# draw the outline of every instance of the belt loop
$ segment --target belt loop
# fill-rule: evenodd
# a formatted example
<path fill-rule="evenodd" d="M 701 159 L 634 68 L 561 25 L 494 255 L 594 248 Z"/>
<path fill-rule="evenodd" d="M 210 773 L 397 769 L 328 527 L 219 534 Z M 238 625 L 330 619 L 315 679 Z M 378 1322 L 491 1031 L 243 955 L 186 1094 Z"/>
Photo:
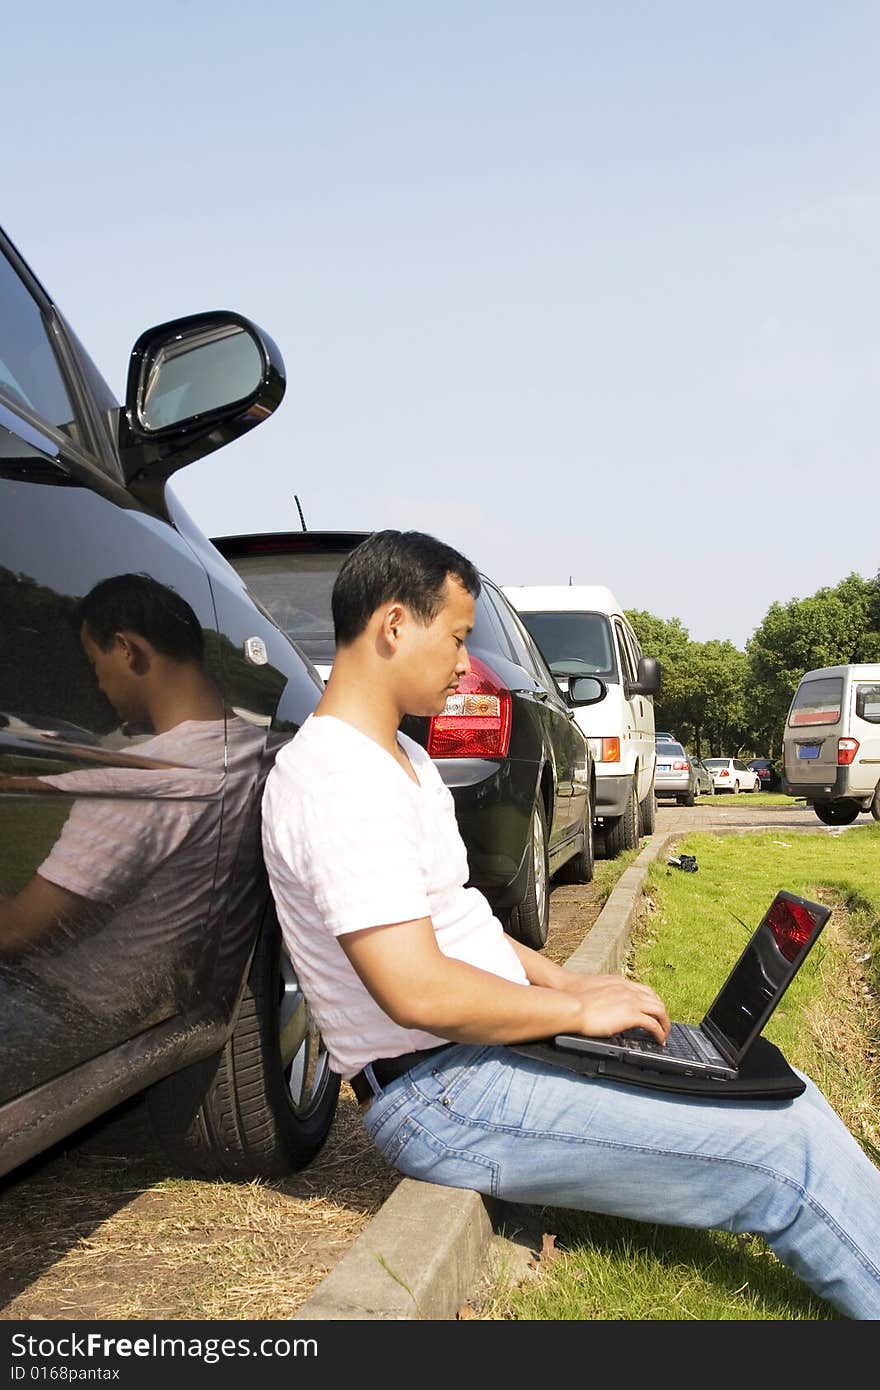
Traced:
<path fill-rule="evenodd" d="M 363 1075 L 368 1082 L 373 1092 L 374 1096 L 379 1096 L 383 1090 L 375 1076 L 372 1063 L 368 1063 L 363 1069 Z"/>

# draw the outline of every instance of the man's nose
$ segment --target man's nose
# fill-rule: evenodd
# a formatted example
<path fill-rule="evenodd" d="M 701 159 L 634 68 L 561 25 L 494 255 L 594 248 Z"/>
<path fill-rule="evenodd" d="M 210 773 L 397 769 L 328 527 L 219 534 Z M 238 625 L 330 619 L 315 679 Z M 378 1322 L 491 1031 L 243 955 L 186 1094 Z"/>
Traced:
<path fill-rule="evenodd" d="M 456 664 L 456 674 L 460 677 L 468 675 L 471 670 L 471 665 L 469 655 L 466 646 L 463 644 L 458 653 L 458 660 Z"/>

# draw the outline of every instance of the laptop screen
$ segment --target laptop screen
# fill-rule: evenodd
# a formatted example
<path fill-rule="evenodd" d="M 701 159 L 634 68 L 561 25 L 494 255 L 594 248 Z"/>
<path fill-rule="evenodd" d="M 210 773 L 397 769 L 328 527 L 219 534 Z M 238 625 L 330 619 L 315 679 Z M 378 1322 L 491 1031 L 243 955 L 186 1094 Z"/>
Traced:
<path fill-rule="evenodd" d="M 830 909 L 787 892 L 779 891 L 702 1021 L 702 1026 L 729 1060 L 736 1064 L 769 1018 L 830 915 Z"/>

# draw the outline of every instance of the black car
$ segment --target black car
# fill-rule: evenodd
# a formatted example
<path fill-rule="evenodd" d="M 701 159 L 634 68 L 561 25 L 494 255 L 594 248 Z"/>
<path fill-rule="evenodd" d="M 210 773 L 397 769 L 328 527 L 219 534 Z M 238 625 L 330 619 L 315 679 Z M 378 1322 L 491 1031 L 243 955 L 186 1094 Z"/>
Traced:
<path fill-rule="evenodd" d="M 512 936 L 537 949 L 546 942 L 549 923 L 549 879 L 557 872 L 578 883 L 592 880 L 595 776 L 590 750 L 573 717 L 573 712 L 516 612 L 494 582 L 481 575 L 483 588 L 475 606 L 475 627 L 467 643 L 472 669 L 442 715 L 431 719 L 407 717 L 401 727 L 429 751 L 454 798 L 459 826 L 468 852 L 470 884 L 483 891 Z M 216 537 L 213 543 L 239 572 L 252 593 L 324 676 L 329 674 L 335 652 L 330 597 L 335 577 L 346 554 L 370 533 L 305 531 Z M 582 678 L 570 698 L 584 704 L 603 698 L 606 688 L 597 678 Z"/>
<path fill-rule="evenodd" d="M 0 234 L 0 809 L 0 1173 L 7 1172 L 122 1101 L 145 1090 L 158 1136 L 186 1171 L 235 1176 L 280 1175 L 308 1162 L 322 1144 L 332 1121 L 339 1088 L 282 946 L 262 860 L 259 813 L 263 783 L 275 753 L 314 708 L 323 686 L 314 669 L 248 595 L 239 577 L 189 519 L 167 482 L 175 470 L 245 433 L 274 410 L 284 396 L 284 365 L 272 339 L 241 315 L 216 311 L 165 323 L 142 334 L 131 353 L 125 405 L 116 400 L 57 307 L 8 240 Z"/>
<path fill-rule="evenodd" d="M 771 792 L 781 790 L 782 782 L 779 767 L 771 758 L 755 758 L 746 765 L 757 773 L 760 780 L 760 790 Z"/>

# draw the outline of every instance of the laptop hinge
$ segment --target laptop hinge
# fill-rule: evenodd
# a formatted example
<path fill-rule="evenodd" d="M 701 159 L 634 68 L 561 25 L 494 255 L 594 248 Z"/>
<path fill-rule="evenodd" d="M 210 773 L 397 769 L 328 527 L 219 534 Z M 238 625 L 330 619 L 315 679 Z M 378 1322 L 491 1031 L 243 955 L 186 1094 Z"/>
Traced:
<path fill-rule="evenodd" d="M 729 1042 L 707 1015 L 702 1021 L 700 1026 L 702 1031 L 707 1035 L 724 1059 L 732 1066 L 737 1067 L 740 1059 L 736 1052 L 731 1046 Z"/>

